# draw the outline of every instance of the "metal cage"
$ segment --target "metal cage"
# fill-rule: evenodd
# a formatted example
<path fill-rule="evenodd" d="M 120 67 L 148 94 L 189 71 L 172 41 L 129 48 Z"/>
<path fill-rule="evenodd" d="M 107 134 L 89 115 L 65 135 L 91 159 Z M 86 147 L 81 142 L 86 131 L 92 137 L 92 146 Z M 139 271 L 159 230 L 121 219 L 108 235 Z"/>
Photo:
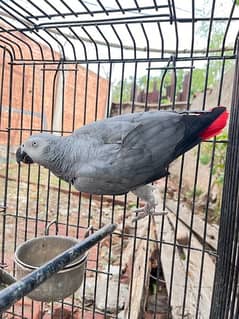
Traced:
<path fill-rule="evenodd" d="M 136 0 L 89 0 L 55 1 L 2 0 L 0 5 L 0 222 L 1 267 L 15 276 L 14 252 L 20 243 L 43 234 L 48 224 L 55 219 L 57 226 L 52 233 L 81 238 L 90 224 L 96 229 L 109 222 L 120 224 L 113 234 L 90 251 L 83 285 L 75 295 L 62 301 L 45 304 L 24 298 L 3 314 L 3 318 L 189 318 L 237 318 L 239 314 L 238 285 L 239 254 L 238 249 L 239 216 L 238 209 L 239 139 L 238 135 L 239 105 L 239 44 L 238 40 L 239 6 L 236 0 L 229 3 L 217 0 L 206 1 Z M 160 207 L 168 210 L 168 216 L 160 216 L 154 220 L 149 218 L 133 226 L 129 221 L 130 209 L 141 204 L 137 198 L 129 194 L 122 196 L 90 196 L 76 191 L 70 186 L 54 177 L 50 172 L 40 167 L 17 166 L 15 159 L 15 149 L 30 134 L 44 131 L 59 134 L 68 134 L 86 123 L 125 112 L 145 111 L 161 109 L 178 110 L 203 110 L 225 103 L 230 109 L 228 136 L 204 142 L 189 154 L 183 155 L 169 171 L 173 173 L 156 184 L 160 200 Z M 222 163 L 219 172 L 224 175 L 224 185 L 214 193 L 217 158 L 222 162 L 225 155 L 225 171 Z M 200 160 L 206 153 L 207 165 Z"/>

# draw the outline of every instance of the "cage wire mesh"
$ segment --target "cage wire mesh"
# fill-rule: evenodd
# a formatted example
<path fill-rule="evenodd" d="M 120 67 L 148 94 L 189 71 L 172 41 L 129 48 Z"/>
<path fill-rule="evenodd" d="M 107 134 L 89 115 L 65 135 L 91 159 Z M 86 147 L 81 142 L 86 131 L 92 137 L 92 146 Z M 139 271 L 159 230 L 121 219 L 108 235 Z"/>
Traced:
<path fill-rule="evenodd" d="M 239 313 L 238 290 L 238 151 L 239 64 L 238 37 L 239 11 L 237 1 L 173 1 L 116 0 L 62 1 L 1 0 L 0 7 L 0 169 L 1 186 L 0 190 L 1 266 L 15 276 L 14 252 L 20 243 L 43 234 L 47 225 L 56 219 L 57 227 L 50 232 L 80 238 L 91 223 L 97 229 L 110 221 L 119 224 L 117 231 L 90 251 L 83 286 L 73 296 L 51 304 L 41 303 L 25 298 L 3 314 L 4 318 L 70 318 L 237 318 Z M 131 210 L 140 204 L 138 199 L 129 193 L 124 196 L 92 196 L 78 192 L 43 168 L 36 166 L 18 166 L 15 162 L 15 150 L 30 134 L 43 131 L 66 135 L 83 125 L 102 118 L 130 112 L 164 109 L 171 110 L 206 110 L 217 105 L 224 105 L 232 109 L 228 137 L 226 132 L 219 138 L 202 143 L 192 151 L 179 159 L 169 169 L 171 175 L 155 184 L 160 200 L 160 207 L 168 210 L 168 215 L 139 222 L 134 226 L 131 222 Z"/>

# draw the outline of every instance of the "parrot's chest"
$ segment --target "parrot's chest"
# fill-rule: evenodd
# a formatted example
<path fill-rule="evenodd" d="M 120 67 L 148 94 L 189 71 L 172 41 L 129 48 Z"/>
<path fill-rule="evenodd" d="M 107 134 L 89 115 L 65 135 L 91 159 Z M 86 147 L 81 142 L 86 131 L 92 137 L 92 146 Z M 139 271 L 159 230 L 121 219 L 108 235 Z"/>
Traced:
<path fill-rule="evenodd" d="M 58 169 L 60 170 L 54 169 L 50 169 L 51 172 L 57 177 L 63 180 L 68 183 L 73 184 L 74 184 L 75 177 L 74 176 L 70 170 L 63 170 L 65 171 Z"/>
<path fill-rule="evenodd" d="M 113 179 L 107 178 L 107 176 L 99 178 L 80 176 L 77 178 L 75 178 L 70 181 L 73 186 L 79 191 L 88 193 L 92 194 L 103 195 L 120 195 L 128 192 L 129 190 L 129 183 L 124 183 L 124 181 L 119 179 Z"/>

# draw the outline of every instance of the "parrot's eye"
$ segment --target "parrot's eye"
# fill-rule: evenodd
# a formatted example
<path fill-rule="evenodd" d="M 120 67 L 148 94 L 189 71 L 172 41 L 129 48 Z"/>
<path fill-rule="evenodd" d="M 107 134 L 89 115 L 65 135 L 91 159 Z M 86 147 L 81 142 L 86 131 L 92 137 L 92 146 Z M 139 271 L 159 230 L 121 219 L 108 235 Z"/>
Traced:
<path fill-rule="evenodd" d="M 33 141 L 32 144 L 33 147 L 36 147 L 37 146 L 37 142 L 35 141 Z"/>

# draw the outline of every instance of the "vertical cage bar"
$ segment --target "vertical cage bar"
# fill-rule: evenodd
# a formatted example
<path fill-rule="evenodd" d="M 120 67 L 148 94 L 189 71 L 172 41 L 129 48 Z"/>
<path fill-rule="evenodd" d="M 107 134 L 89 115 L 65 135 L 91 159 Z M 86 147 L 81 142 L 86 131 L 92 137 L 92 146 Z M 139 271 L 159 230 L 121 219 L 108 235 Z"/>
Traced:
<path fill-rule="evenodd" d="M 239 192 L 239 187 L 238 183 L 239 175 L 239 135 L 238 131 L 239 123 L 239 43 L 237 39 L 237 56 L 235 68 L 234 84 L 233 88 L 231 114 L 229 130 L 229 139 L 225 167 L 225 172 L 223 192 L 219 234 L 218 249 L 218 259 L 217 261 L 211 312 L 210 319 L 221 319 L 228 318 L 227 314 L 229 313 L 231 305 L 231 294 L 234 292 L 231 290 L 230 279 L 236 270 L 235 259 L 233 256 L 235 256 L 238 244 L 239 218 L 239 204 L 238 200 Z"/>
<path fill-rule="evenodd" d="M 9 90 L 8 94 L 9 108 L 8 119 L 7 124 L 8 122 L 7 140 L 6 159 L 6 171 L 5 175 L 6 177 L 4 190 L 3 205 L 5 207 L 7 206 L 8 194 L 9 189 L 8 180 L 9 173 L 10 157 L 10 151 L 11 135 L 11 131 L 9 128 L 11 127 L 12 111 L 11 113 L 12 99 L 12 94 L 13 94 L 11 85 L 13 80 L 13 68 L 12 64 L 10 64 L 9 77 Z M 1 240 L 2 238 L 1 253 L 1 263 L 4 264 L 5 260 L 5 253 L 6 233 L 6 224 L 7 220 L 5 212 L 2 216 L 3 216 L 2 221 L 2 225 L 1 229 L 2 233 Z M 4 51 L 8 52 L 9 60 L 12 61 L 13 57 L 10 52 L 6 49 Z M 5 64 L 5 59 L 4 62 Z M 4 63 L 3 66 L 4 68 Z"/>

